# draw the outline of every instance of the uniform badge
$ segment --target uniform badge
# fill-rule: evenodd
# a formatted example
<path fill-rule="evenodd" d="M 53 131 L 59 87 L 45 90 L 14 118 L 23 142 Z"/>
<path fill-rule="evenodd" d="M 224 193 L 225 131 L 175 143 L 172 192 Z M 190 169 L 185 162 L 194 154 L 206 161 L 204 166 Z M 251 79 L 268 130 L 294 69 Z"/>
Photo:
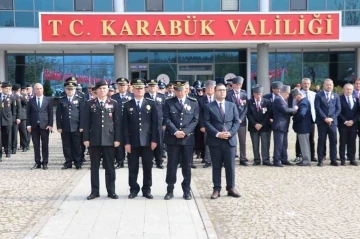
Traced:
<path fill-rule="evenodd" d="M 109 113 L 109 117 L 112 118 L 112 113 Z"/>
<path fill-rule="evenodd" d="M 78 104 L 78 100 L 74 100 L 76 101 L 73 101 L 73 104 Z"/>
<path fill-rule="evenodd" d="M 148 104 L 146 107 L 147 110 L 150 110 L 151 108 L 150 104 L 149 106 Z"/>
<path fill-rule="evenodd" d="M 162 102 L 162 99 L 160 98 L 155 99 L 160 103 Z"/>
<path fill-rule="evenodd" d="M 4 103 L 2 103 L 2 108 L 4 108 Z"/>
<path fill-rule="evenodd" d="M 130 108 L 129 111 L 133 111 L 133 108 Z"/>
<path fill-rule="evenodd" d="M 264 115 L 267 111 L 267 108 L 265 107 L 266 108 L 262 108 L 263 113 Z"/>
<path fill-rule="evenodd" d="M 331 99 L 334 99 L 334 95 L 333 96 L 332 94 Z"/>

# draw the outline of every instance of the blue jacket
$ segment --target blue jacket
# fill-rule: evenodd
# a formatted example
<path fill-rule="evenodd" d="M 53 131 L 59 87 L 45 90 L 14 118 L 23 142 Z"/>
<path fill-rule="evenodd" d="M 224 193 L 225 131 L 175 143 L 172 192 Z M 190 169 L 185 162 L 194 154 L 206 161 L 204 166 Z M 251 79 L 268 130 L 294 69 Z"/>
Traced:
<path fill-rule="evenodd" d="M 304 98 L 299 102 L 297 103 L 298 109 L 297 113 L 293 116 L 293 130 L 298 134 L 304 134 L 311 133 L 312 131 L 312 126 L 313 122 L 311 112 L 311 106 L 309 100 L 305 98 Z"/>
<path fill-rule="evenodd" d="M 316 120 L 316 124 L 325 126 L 329 125 L 324 121 L 326 117 L 327 118 L 332 118 L 333 120 L 332 125 L 338 126 L 338 117 L 340 114 L 341 110 L 341 106 L 339 96 L 337 93 L 331 92 L 329 102 L 326 98 L 325 91 L 322 91 L 316 94 L 315 100 Z"/>
<path fill-rule="evenodd" d="M 341 108 L 341 112 L 338 118 L 338 127 L 341 128 L 346 127 L 348 126 L 344 125 L 345 121 L 349 121 L 350 120 L 354 121 L 353 127 L 357 129 L 359 118 L 360 117 L 359 112 L 360 107 L 359 106 L 359 99 L 355 98 L 352 98 L 353 102 L 353 107 L 354 108 L 350 109 L 347 101 L 345 95 L 341 95 L 340 98 Z"/>
<path fill-rule="evenodd" d="M 272 129 L 274 130 L 278 130 L 284 132 L 288 132 L 288 131 L 290 120 L 291 115 L 296 112 L 296 110 L 288 107 L 288 102 L 284 100 L 281 96 L 277 96 L 274 101 L 273 104 L 273 120 Z"/>

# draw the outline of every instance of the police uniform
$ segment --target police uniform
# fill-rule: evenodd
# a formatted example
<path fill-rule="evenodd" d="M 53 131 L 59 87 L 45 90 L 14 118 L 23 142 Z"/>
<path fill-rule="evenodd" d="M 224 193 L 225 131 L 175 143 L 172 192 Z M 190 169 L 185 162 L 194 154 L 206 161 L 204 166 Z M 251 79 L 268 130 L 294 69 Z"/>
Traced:
<path fill-rule="evenodd" d="M 78 170 L 81 168 L 82 161 L 81 152 L 81 144 L 82 144 L 80 132 L 80 123 L 83 116 L 84 103 L 83 98 L 74 94 L 73 96 L 63 96 L 59 99 L 56 111 L 56 122 L 58 130 L 62 130 L 61 134 L 63 151 L 65 161 L 64 165 L 62 169 L 72 168 L 72 161 Z M 77 84 L 69 82 L 64 84 L 64 88 L 71 89 L 75 89 L 76 85 Z"/>
<path fill-rule="evenodd" d="M 129 199 L 135 198 L 140 190 L 140 186 L 137 182 L 139 167 L 139 158 L 142 157 L 143 173 L 143 185 L 142 189 L 143 196 L 149 199 L 154 198 L 151 194 L 152 178 L 152 166 L 153 152 L 151 148 L 151 143 L 158 143 L 159 139 L 158 119 L 157 108 L 153 99 L 143 97 L 142 99 L 133 99 L 125 103 L 124 104 L 122 123 L 123 145 L 131 145 L 131 151 L 128 155 L 129 179 L 130 193 L 128 197 Z M 134 79 L 131 83 L 134 88 L 145 88 L 145 80 L 141 79 Z"/>
<path fill-rule="evenodd" d="M 16 115 L 13 115 L 13 123 L 11 133 L 11 152 L 12 154 L 16 154 L 17 149 L 18 137 L 19 125 L 16 121 Z M 19 84 L 15 84 L 12 87 L 12 91 L 13 89 L 14 93 L 12 96 L 14 97 L 16 106 L 18 112 L 18 116 L 21 121 L 20 112 L 21 101 L 20 94 L 16 94 L 15 91 L 16 91 L 20 90 L 21 86 Z M 25 116 L 26 114 L 26 108 L 25 110 Z"/>
<path fill-rule="evenodd" d="M 28 96 L 27 94 L 20 94 L 20 101 L 18 102 L 19 106 L 20 110 L 19 108 L 20 121 L 21 121 L 19 125 L 20 145 L 20 149 L 24 150 L 22 151 L 25 152 L 26 152 L 28 147 L 29 147 L 28 142 L 28 136 L 26 128 L 26 120 L 27 114 L 26 116 L 26 111 Z M 22 87 L 22 89 L 24 88 L 26 87 Z"/>
<path fill-rule="evenodd" d="M 167 157 L 166 154 L 167 156 L 166 148 L 166 144 L 164 140 L 165 130 L 162 130 L 162 132 L 160 136 L 163 143 L 162 144 L 162 158 L 166 158 Z M 159 81 L 158 84 L 159 89 L 164 89 L 166 88 L 166 84 L 162 81 Z M 162 95 L 164 95 L 164 100 L 168 99 L 167 98 L 166 93 Z M 162 123 L 164 126 L 166 125 Z"/>
<path fill-rule="evenodd" d="M 100 101 L 98 98 L 87 101 L 84 111 L 84 117 L 82 118 L 83 138 L 84 142 L 89 141 L 89 150 L 91 162 L 91 185 L 92 189 L 90 194 L 87 199 L 90 200 L 99 197 L 99 167 L 101 158 L 103 159 L 103 163 L 105 170 L 106 185 L 108 196 L 116 200 L 118 197 L 115 193 L 115 180 L 116 178 L 114 165 L 113 161 L 114 157 L 114 146 L 115 142 L 120 142 L 120 129 L 118 119 L 118 103 L 107 96 L 104 101 Z M 97 88 L 108 85 L 106 81 L 101 81 L 96 83 Z"/>
<path fill-rule="evenodd" d="M 4 95 L 4 93 L 1 93 L 2 103 L 2 108 L 3 112 L 1 121 L 2 141 L 2 145 L 3 143 L 5 153 L 7 158 L 9 159 L 12 146 L 11 137 L 11 133 L 13 124 L 16 119 L 19 119 L 19 107 L 16 106 L 16 101 L 15 97 L 9 94 L 8 95 Z M 11 84 L 7 82 L 3 82 L 1 88 L 11 87 Z"/>
<path fill-rule="evenodd" d="M 186 96 L 180 100 L 176 97 L 166 100 L 165 102 L 163 116 L 164 114 L 164 121 L 166 125 L 165 141 L 167 142 L 168 156 L 168 160 L 166 180 L 167 185 L 167 193 L 164 199 L 167 200 L 173 198 L 173 191 L 176 180 L 177 166 L 181 158 L 183 178 L 182 187 L 184 193 L 183 197 L 187 200 L 191 199 L 190 189 L 191 175 L 191 165 L 193 150 L 195 144 L 194 131 L 198 122 L 199 114 L 199 108 L 197 100 L 191 97 Z M 175 82 L 175 90 L 180 91 L 185 90 L 185 82 L 180 80 Z M 185 138 L 178 138 L 174 135 L 179 131 L 185 134 Z"/>
<path fill-rule="evenodd" d="M 165 95 L 157 92 L 158 93 L 153 94 L 153 95 L 148 92 L 149 93 L 145 93 L 144 97 L 146 98 L 153 99 L 156 107 L 157 108 L 158 120 L 158 132 L 159 138 L 158 136 L 159 141 L 157 142 L 157 146 L 154 151 L 154 155 L 155 159 L 156 167 L 162 169 L 164 168 L 162 164 L 163 162 L 162 155 L 163 157 L 163 128 L 162 130 L 163 122 L 163 107 L 165 100 Z M 151 80 L 147 81 L 148 85 L 158 85 L 157 81 L 155 80 Z"/>
<path fill-rule="evenodd" d="M 124 104 L 133 98 L 133 94 L 128 92 L 125 92 L 125 94 L 119 93 L 117 93 L 111 96 L 112 99 L 117 101 L 118 102 L 119 112 L 119 121 L 121 125 L 122 120 L 122 116 L 123 112 Z M 123 168 L 124 166 L 124 162 L 126 153 L 125 151 L 124 144 L 121 143 L 121 145 L 115 149 L 115 156 L 116 168 Z M 120 85 L 124 86 L 129 84 L 129 80 L 123 77 L 119 77 L 116 81 L 118 85 Z"/>

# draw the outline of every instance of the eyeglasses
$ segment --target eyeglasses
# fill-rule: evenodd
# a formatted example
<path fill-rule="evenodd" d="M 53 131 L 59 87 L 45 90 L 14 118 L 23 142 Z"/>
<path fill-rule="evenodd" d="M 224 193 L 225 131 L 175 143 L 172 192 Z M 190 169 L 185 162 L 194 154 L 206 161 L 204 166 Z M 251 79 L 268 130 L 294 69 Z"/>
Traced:
<path fill-rule="evenodd" d="M 226 91 L 226 89 L 218 89 L 215 91 L 222 92 Z"/>

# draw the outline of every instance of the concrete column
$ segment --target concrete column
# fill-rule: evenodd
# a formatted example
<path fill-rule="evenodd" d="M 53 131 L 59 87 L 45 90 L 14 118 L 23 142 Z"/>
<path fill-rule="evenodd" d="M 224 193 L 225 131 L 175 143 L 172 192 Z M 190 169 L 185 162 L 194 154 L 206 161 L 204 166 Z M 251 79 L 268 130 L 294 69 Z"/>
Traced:
<path fill-rule="evenodd" d="M 6 51 L 4 51 L 0 50 L 0 82 L 8 81 L 8 79 L 6 79 L 6 73 L 7 69 L 6 62 Z"/>
<path fill-rule="evenodd" d="M 269 12 L 270 10 L 270 0 L 260 0 L 260 12 Z"/>
<path fill-rule="evenodd" d="M 125 0 L 114 0 L 114 12 L 125 12 Z"/>
<path fill-rule="evenodd" d="M 246 83 L 247 87 L 246 92 L 247 90 L 248 99 L 252 98 L 251 97 L 252 92 L 251 91 L 251 48 L 247 48 L 247 73 L 246 78 L 247 82 Z"/>
<path fill-rule="evenodd" d="M 269 45 L 267 44 L 258 44 L 257 47 L 257 82 L 264 87 L 264 94 L 269 93 L 270 91 L 269 69 Z"/>
<path fill-rule="evenodd" d="M 124 45 L 115 45 L 114 47 L 114 51 L 115 75 L 115 79 L 119 78 L 120 77 L 124 77 L 128 78 L 128 50 L 126 46 Z"/>
<path fill-rule="evenodd" d="M 357 48 L 356 51 L 356 78 L 359 79 L 360 79 L 360 48 Z"/>

